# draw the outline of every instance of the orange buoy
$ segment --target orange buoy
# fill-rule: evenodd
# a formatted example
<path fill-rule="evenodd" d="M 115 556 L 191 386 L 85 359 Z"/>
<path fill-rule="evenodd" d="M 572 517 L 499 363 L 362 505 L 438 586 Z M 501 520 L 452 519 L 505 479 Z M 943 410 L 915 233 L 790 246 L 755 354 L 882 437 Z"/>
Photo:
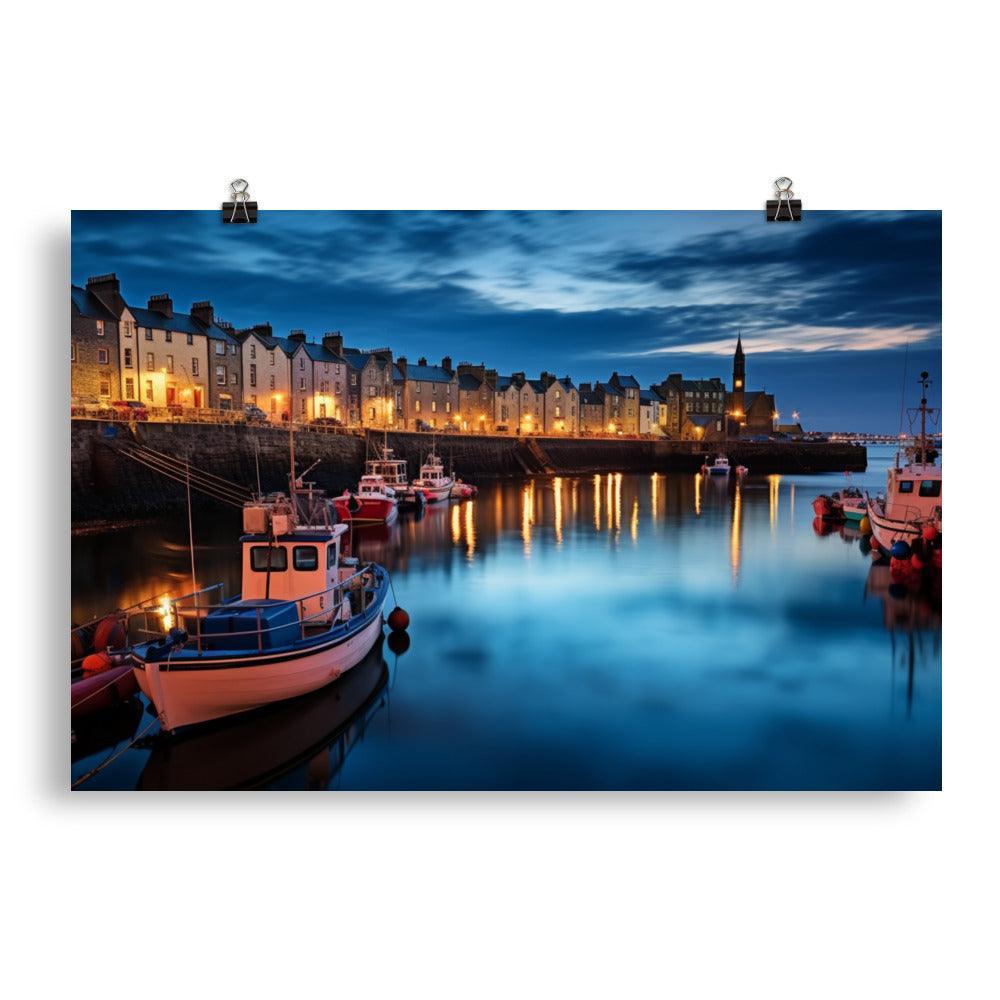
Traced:
<path fill-rule="evenodd" d="M 82 664 L 83 668 L 84 676 L 89 676 L 103 672 L 109 669 L 112 664 L 112 657 L 105 651 L 90 654 L 85 657 Z"/>
<path fill-rule="evenodd" d="M 932 542 L 938 537 L 938 531 L 935 525 L 931 523 L 923 525 L 922 534 L 923 539 L 928 542 Z"/>
<path fill-rule="evenodd" d="M 387 622 L 391 630 L 395 632 L 400 632 L 404 631 L 408 628 L 410 621 L 409 615 L 404 609 L 397 605 L 389 615 L 387 619 Z"/>
<path fill-rule="evenodd" d="M 94 649 L 100 651 L 110 648 L 119 649 L 125 646 L 125 631 L 121 621 L 116 615 L 109 614 L 98 622 L 94 635 Z"/>

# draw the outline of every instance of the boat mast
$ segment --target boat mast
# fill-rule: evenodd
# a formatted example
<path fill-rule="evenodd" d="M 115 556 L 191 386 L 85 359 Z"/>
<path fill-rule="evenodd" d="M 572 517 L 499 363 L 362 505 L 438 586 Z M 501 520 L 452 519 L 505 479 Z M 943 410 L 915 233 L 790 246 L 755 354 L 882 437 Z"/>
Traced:
<path fill-rule="evenodd" d="M 921 371 L 919 381 L 922 388 L 922 395 L 920 407 L 921 418 L 920 461 L 921 465 L 926 465 L 926 426 L 927 400 L 926 395 L 929 382 L 929 373 L 926 371 Z"/>

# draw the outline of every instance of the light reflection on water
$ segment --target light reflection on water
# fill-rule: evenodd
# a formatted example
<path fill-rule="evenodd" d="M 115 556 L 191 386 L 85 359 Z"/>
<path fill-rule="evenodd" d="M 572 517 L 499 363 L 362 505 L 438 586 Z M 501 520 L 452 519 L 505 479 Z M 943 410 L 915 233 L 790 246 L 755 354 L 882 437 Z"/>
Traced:
<path fill-rule="evenodd" d="M 355 534 L 353 553 L 391 567 L 397 597 L 412 617 L 410 650 L 398 658 L 385 648 L 386 675 L 394 677 L 348 743 L 339 732 L 337 765 L 312 762 L 305 778 L 299 764 L 257 784 L 377 788 L 931 788 L 940 785 L 940 619 L 932 606 L 896 593 L 860 552 L 853 533 L 814 534 L 809 499 L 843 484 L 843 476 L 751 476 L 741 482 L 680 474 L 610 474 L 482 483 L 479 497 Z M 169 588 L 185 588 L 189 579 L 186 526 L 181 520 L 74 540 L 74 618 L 79 619 Z M 196 524 L 198 575 L 202 581 L 223 579 L 231 593 L 239 586 L 238 517 L 222 516 Z M 105 787 L 151 787 L 150 773 L 169 785 L 170 763 L 183 755 L 134 749 L 94 782 Z M 221 726 L 230 743 L 267 731 L 293 759 L 287 739 L 273 737 L 274 721 L 243 720 L 238 728 Z M 872 451 L 869 473 L 852 477 L 855 484 L 882 487 L 887 456 Z M 316 731 L 296 722 L 286 732 Z M 319 698 L 311 713 L 324 719 Z"/>

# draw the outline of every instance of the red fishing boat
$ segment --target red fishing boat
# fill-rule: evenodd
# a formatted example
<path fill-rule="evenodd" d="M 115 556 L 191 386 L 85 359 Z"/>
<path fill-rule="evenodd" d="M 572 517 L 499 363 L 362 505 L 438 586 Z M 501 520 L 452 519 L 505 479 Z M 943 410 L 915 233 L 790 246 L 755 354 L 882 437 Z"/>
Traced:
<path fill-rule="evenodd" d="M 347 491 L 335 500 L 335 504 L 338 517 L 341 521 L 359 524 L 390 524 L 396 519 L 398 500 L 394 489 L 387 484 L 382 476 L 367 474 L 361 477 L 356 491 Z"/>

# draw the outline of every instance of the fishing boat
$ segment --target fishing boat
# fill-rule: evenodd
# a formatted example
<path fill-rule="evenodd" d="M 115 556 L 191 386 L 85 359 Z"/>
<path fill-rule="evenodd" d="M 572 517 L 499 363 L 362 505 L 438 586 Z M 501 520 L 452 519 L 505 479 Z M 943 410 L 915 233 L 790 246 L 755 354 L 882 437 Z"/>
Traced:
<path fill-rule="evenodd" d="M 452 486 L 450 495 L 454 499 L 470 499 L 475 497 L 478 492 L 478 487 L 464 482 L 460 479 L 456 478 Z"/>
<path fill-rule="evenodd" d="M 919 382 L 922 388 L 920 406 L 916 411 L 920 417 L 920 434 L 913 444 L 896 453 L 895 465 L 887 471 L 886 494 L 875 497 L 866 494 L 866 513 L 875 539 L 880 547 L 888 552 L 897 541 L 912 543 L 929 524 L 939 533 L 942 526 L 942 469 L 934 463 L 934 452 L 929 448 L 926 430 L 927 416 L 936 412 L 927 407 L 926 393 L 929 380 L 928 372 L 921 372 Z"/>
<path fill-rule="evenodd" d="M 847 487 L 831 494 L 831 500 L 843 519 L 848 521 L 859 522 L 866 514 L 867 505 L 864 493 L 857 487 Z"/>
<path fill-rule="evenodd" d="M 713 476 L 728 476 L 730 473 L 730 465 L 727 457 L 719 454 L 711 465 L 707 465 L 703 467 L 706 474 Z"/>
<path fill-rule="evenodd" d="M 347 491 L 334 501 L 338 518 L 342 521 L 358 524 L 391 524 L 396 520 L 398 500 L 394 488 L 388 485 L 382 475 L 366 474 L 360 478 L 356 491 Z"/>
<path fill-rule="evenodd" d="M 167 731 L 235 714 L 308 693 L 331 683 L 362 660 L 382 635 L 383 611 L 389 586 L 388 571 L 374 563 L 362 564 L 341 554 L 341 542 L 348 525 L 335 522 L 334 504 L 317 491 L 291 476 L 289 496 L 279 493 L 254 498 L 243 506 L 242 594 L 226 600 L 221 583 L 171 601 L 171 620 L 176 623 L 167 633 L 143 631 L 155 637 L 133 646 L 129 653 L 139 687 L 155 708 L 162 728 Z"/>
<path fill-rule="evenodd" d="M 433 450 L 432 450 L 420 468 L 420 476 L 412 482 L 412 489 L 422 491 L 428 503 L 435 503 L 449 499 L 454 481 L 452 477 L 446 474 L 443 464 Z"/>

